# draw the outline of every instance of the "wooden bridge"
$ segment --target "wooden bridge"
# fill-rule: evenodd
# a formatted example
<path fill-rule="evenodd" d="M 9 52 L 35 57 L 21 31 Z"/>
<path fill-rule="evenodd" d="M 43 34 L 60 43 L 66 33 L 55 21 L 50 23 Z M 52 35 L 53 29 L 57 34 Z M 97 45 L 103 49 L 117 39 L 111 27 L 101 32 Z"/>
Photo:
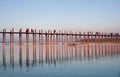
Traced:
<path fill-rule="evenodd" d="M 28 67 L 29 63 L 29 59 L 30 49 L 29 45 L 30 39 L 31 37 L 28 35 L 32 35 L 32 44 L 33 54 L 32 52 L 33 58 L 33 64 L 36 63 L 36 60 L 39 59 L 41 61 L 43 61 L 43 57 L 45 56 L 45 61 L 47 62 L 59 59 L 63 58 L 67 59 L 65 58 L 71 57 L 71 55 L 74 55 L 76 58 L 78 54 L 80 55 L 84 54 L 84 56 L 89 55 L 87 56 L 93 55 L 93 52 L 95 55 L 99 54 L 110 53 L 112 54 L 113 52 L 116 53 L 120 51 L 120 37 L 119 33 L 107 33 L 95 32 L 97 33 L 89 32 L 77 32 L 73 33 L 72 31 L 59 31 L 57 32 L 56 30 L 50 31 L 50 30 L 43 32 L 43 30 L 39 30 L 38 33 L 35 28 L 35 30 L 31 29 L 26 29 L 26 31 L 22 31 L 22 29 L 21 28 L 18 32 L 14 32 L 14 28 L 11 29 L 13 30 L 7 31 L 5 30 L 7 29 L 3 29 L 3 32 L 0 32 L 3 36 L 2 38 L 3 50 L 3 65 L 6 65 L 6 50 L 5 52 L 6 46 L 6 35 L 10 35 L 10 61 L 13 66 L 14 64 L 14 37 L 17 33 L 19 36 L 19 62 L 21 66 L 22 64 L 22 53 L 23 55 L 22 49 L 23 41 L 22 36 L 23 34 L 26 35 L 26 39 L 25 43 L 26 49 L 26 64 Z M 39 51 L 38 52 L 36 51 L 36 47 L 39 47 Z M 37 59 L 37 53 L 39 54 L 39 56 Z M 43 45 L 44 47 L 45 45 L 45 51 L 44 49 Z M 74 48 L 74 53 L 73 51 Z"/>
<path fill-rule="evenodd" d="M 33 35 L 33 39 L 36 39 L 36 35 L 39 35 L 39 40 L 41 36 L 42 37 L 42 39 L 44 34 L 46 41 L 47 39 L 47 38 L 51 37 L 51 41 L 53 36 L 54 38 L 56 35 L 56 40 L 60 39 L 61 37 L 62 41 L 64 37 L 65 38 L 67 42 L 68 40 L 69 39 L 75 37 L 75 40 L 73 41 L 80 41 L 82 39 L 86 40 L 86 39 L 90 40 L 91 39 L 95 39 L 93 40 L 98 39 L 98 40 L 107 39 L 120 39 L 120 37 L 119 33 L 106 33 L 108 32 L 105 33 L 101 32 L 103 33 L 99 32 L 94 33 L 92 32 L 86 32 L 88 33 L 83 32 L 85 33 L 77 32 L 74 33 L 70 31 L 69 32 L 67 31 L 61 31 L 57 32 L 56 30 L 50 31 L 50 30 L 43 32 L 43 30 L 39 30 L 39 32 L 36 31 L 36 28 L 35 30 L 31 29 L 30 31 L 30 29 L 26 29 L 26 31 L 22 31 L 22 27 L 18 32 L 14 32 L 14 28 L 11 28 L 13 29 L 7 32 L 6 29 L 3 29 L 3 32 L 0 32 L 0 34 L 3 34 L 3 44 L 5 42 L 6 38 L 6 34 L 10 34 L 10 41 L 13 42 L 14 40 L 14 34 L 19 34 L 19 39 L 22 40 L 21 37 L 22 39 L 22 34 L 26 34 L 26 41 L 27 40 L 30 40 L 28 39 L 27 38 L 28 36 L 29 38 L 29 34 L 32 34 Z"/>

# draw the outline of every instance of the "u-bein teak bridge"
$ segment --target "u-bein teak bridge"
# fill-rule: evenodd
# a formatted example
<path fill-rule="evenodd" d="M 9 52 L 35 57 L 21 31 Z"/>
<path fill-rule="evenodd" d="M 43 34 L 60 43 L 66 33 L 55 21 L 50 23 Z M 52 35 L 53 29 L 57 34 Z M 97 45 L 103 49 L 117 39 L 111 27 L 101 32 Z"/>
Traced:
<path fill-rule="evenodd" d="M 10 43 L 9 41 L 10 47 L 10 54 L 9 52 L 10 58 L 10 63 L 13 67 L 14 65 L 14 59 L 15 59 L 14 55 L 15 51 L 14 50 L 15 44 L 14 39 L 14 35 L 19 35 L 19 55 L 16 56 L 19 56 L 19 65 L 22 66 L 23 62 L 23 54 L 25 54 L 26 66 L 28 66 L 29 67 L 31 63 L 30 58 L 30 54 L 32 54 L 32 64 L 36 64 L 37 62 L 42 63 L 44 62 L 49 64 L 52 63 L 56 63 L 57 61 L 62 62 L 62 61 L 66 61 L 74 59 L 89 59 L 94 57 L 97 58 L 101 56 L 107 56 L 111 55 L 118 54 L 120 53 L 120 35 L 117 33 L 105 33 L 95 32 L 97 33 L 90 32 L 84 33 L 86 32 L 77 32 L 73 33 L 72 31 L 68 32 L 69 31 L 59 31 L 57 32 L 56 30 L 52 31 L 48 30 L 48 31 L 43 32 L 43 30 L 39 30 L 39 32 L 35 31 L 37 30 L 29 29 L 25 29 L 27 30 L 23 32 L 21 28 L 18 32 L 14 32 L 14 31 L 13 27 L 8 33 L 5 28 L 4 30 L 3 28 L 3 32 L 0 32 L 3 36 L 2 38 L 3 54 L 3 66 L 6 66 L 6 46 L 8 43 L 8 42 L 6 43 L 6 35 L 10 35 Z M 31 53 L 30 39 L 31 37 L 32 39 L 32 51 Z M 23 35 L 26 35 L 26 40 L 24 43 L 23 40 Z M 25 47 L 26 51 L 23 51 L 23 46 L 25 43 Z"/>

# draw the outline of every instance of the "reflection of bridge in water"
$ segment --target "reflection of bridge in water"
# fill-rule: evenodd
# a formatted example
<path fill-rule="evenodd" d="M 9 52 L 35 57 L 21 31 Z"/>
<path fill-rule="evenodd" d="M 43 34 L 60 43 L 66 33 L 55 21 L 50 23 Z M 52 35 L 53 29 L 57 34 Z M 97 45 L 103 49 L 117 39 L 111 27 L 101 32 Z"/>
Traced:
<path fill-rule="evenodd" d="M 14 32 L 14 30 L 13 28 L 10 32 L 6 32 L 5 28 L 2 33 L 1 31 L 0 33 L 4 34 L 3 35 L 3 66 L 5 67 L 7 66 L 6 57 L 6 34 L 10 34 L 10 63 L 11 67 L 14 67 L 15 62 L 14 61 L 15 58 L 14 55 L 15 50 L 14 52 L 15 47 L 14 40 L 14 34 L 19 34 L 19 54 L 16 56 L 19 56 L 19 65 L 22 66 L 23 66 L 25 60 L 26 67 L 28 67 L 32 65 L 36 65 L 38 63 L 42 64 L 44 63 L 51 64 L 61 63 L 65 61 L 80 60 L 87 60 L 98 59 L 102 57 L 106 57 L 109 56 L 111 57 L 115 55 L 119 55 L 120 51 L 120 38 L 118 33 L 104 33 L 96 32 L 94 35 L 92 32 L 88 32 L 87 35 L 84 31 L 84 34 L 81 34 L 81 32 L 77 33 L 72 33 L 71 30 L 68 34 L 68 32 L 64 32 L 64 33 L 59 31 L 59 33 L 58 34 L 55 30 L 52 34 L 52 31 L 50 31 L 43 33 L 42 29 L 38 34 L 36 31 L 37 30 L 31 30 L 31 32 L 30 33 L 28 28 L 26 31 L 27 32 L 22 32 L 22 30 L 21 28 L 19 32 Z M 25 44 L 26 50 L 25 52 L 26 56 L 24 60 L 23 56 L 23 47 L 22 34 L 26 34 L 26 42 Z M 31 51 L 30 48 L 31 48 L 29 40 L 30 37 L 29 36 L 31 33 L 33 38 L 32 43 L 32 52 Z M 37 39 L 37 35 L 38 37 L 38 42 Z M 32 55 L 32 56 L 30 54 L 31 53 L 32 53 Z M 32 58 L 32 60 L 31 61 L 31 56 Z M 39 50 L 36 49 L 39 48 Z"/>

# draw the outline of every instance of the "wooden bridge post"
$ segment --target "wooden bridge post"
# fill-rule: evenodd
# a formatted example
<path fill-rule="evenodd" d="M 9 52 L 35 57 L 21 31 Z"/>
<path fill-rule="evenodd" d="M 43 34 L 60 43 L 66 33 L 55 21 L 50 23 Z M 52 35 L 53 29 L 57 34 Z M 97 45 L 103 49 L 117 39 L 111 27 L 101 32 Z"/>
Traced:
<path fill-rule="evenodd" d="M 110 41 L 111 53 L 113 52 L 113 33 L 110 33 Z"/>
<path fill-rule="evenodd" d="M 73 33 L 72 31 L 71 42 L 74 43 L 74 38 L 73 40 L 74 35 L 73 37 Z M 73 57 L 73 45 L 72 47 L 72 59 Z"/>
<path fill-rule="evenodd" d="M 115 32 L 115 50 L 114 50 L 116 54 L 117 50 L 117 42 L 116 41 L 117 37 Z"/>
<path fill-rule="evenodd" d="M 63 30 L 62 33 L 62 39 L 61 37 L 62 43 L 62 61 L 63 59 L 63 54 L 64 56 L 63 50 L 64 52 L 63 45 L 63 41 L 64 43 L 63 36 Z"/>
<path fill-rule="evenodd" d="M 116 52 L 118 52 L 118 33 L 116 33 Z"/>
<path fill-rule="evenodd" d="M 102 33 L 98 32 L 98 53 L 100 58 L 100 54 L 101 50 L 100 52 L 101 44 L 101 34 Z"/>
<path fill-rule="evenodd" d="M 40 45 L 41 39 L 40 41 L 41 37 L 40 36 L 41 34 L 39 29 L 39 44 L 38 42 L 39 46 L 39 64 L 40 62 L 40 56 L 41 58 L 40 53 L 40 49 L 41 49 Z"/>
<path fill-rule="evenodd" d="M 104 44 L 103 45 L 104 42 L 103 33 L 102 31 L 101 38 L 101 51 L 103 57 Z"/>
<path fill-rule="evenodd" d="M 99 46 L 99 32 L 96 33 L 97 39 L 96 38 L 97 42 L 97 49 L 96 54 L 96 58 L 99 58 L 100 57 Z"/>
<path fill-rule="evenodd" d="M 98 32 L 98 55 L 100 58 L 100 38 L 101 34 L 102 33 Z"/>
<path fill-rule="evenodd" d="M 107 53 L 107 44 L 106 46 L 107 42 L 107 33 L 105 33 L 104 37 L 105 35 L 105 56 Z"/>
<path fill-rule="evenodd" d="M 115 45 L 116 49 L 115 50 L 117 54 L 117 33 L 115 33 Z"/>
<path fill-rule="evenodd" d="M 36 54 L 35 49 L 35 39 L 36 35 L 35 30 L 31 29 L 32 34 L 33 38 L 32 40 L 34 41 L 32 41 L 33 45 L 33 64 L 37 63 L 36 62 L 36 57 L 35 52 Z"/>
<path fill-rule="evenodd" d="M 114 51 L 116 54 L 116 32 L 114 35 Z"/>
<path fill-rule="evenodd" d="M 35 28 L 35 36 L 33 37 L 35 37 L 34 41 L 35 49 L 35 65 L 37 61 L 36 50 L 36 41 L 37 39 L 36 34 L 37 32 Z"/>
<path fill-rule="evenodd" d="M 67 61 L 68 59 L 68 30 L 66 33 L 66 51 Z"/>
<path fill-rule="evenodd" d="M 105 33 L 102 32 L 102 56 L 104 56 L 105 46 Z"/>
<path fill-rule="evenodd" d="M 116 47 L 116 53 L 117 51 L 117 32 L 116 35 L 116 39 L 115 37 Z"/>
<path fill-rule="evenodd" d="M 22 65 L 22 27 L 19 31 L 19 63 L 21 67 Z"/>
<path fill-rule="evenodd" d="M 43 30 L 41 30 L 41 54 L 40 52 L 42 62 L 43 64 L 43 44 L 44 46 L 43 41 L 44 41 L 43 38 Z"/>
<path fill-rule="evenodd" d="M 97 31 L 95 34 L 94 42 L 95 40 L 95 56 L 97 56 Z"/>
<path fill-rule="evenodd" d="M 26 32 L 26 66 L 29 67 L 29 29 L 27 27 Z"/>
<path fill-rule="evenodd" d="M 89 36 L 90 32 L 87 32 L 87 38 L 88 48 L 87 52 L 88 50 L 88 59 L 90 56 L 90 38 L 89 40 L 90 36 L 90 34 Z"/>
<path fill-rule="evenodd" d="M 100 33 L 98 31 L 97 36 L 97 47 L 98 55 L 99 57 L 99 53 L 100 43 L 99 41 L 100 37 Z"/>
<path fill-rule="evenodd" d="M 117 40 L 118 46 L 118 51 L 120 54 L 120 36 L 119 38 L 120 34 L 118 32 L 118 39 L 117 37 L 118 42 Z"/>
<path fill-rule="evenodd" d="M 59 50 L 58 49 L 59 53 L 59 59 L 61 62 L 61 49 L 60 51 L 61 43 L 61 31 L 59 29 L 59 33 L 58 42 L 59 42 L 58 46 Z"/>
<path fill-rule="evenodd" d="M 86 35 L 85 31 L 83 35 L 84 39 L 83 37 L 84 41 L 84 59 L 86 59 Z"/>
<path fill-rule="evenodd" d="M 13 69 L 14 63 L 14 29 L 13 27 L 11 32 L 10 30 L 10 62 L 12 66 Z"/>
<path fill-rule="evenodd" d="M 12 30 L 10 30 L 10 63 L 11 61 L 12 57 L 11 53 L 12 55 Z"/>
<path fill-rule="evenodd" d="M 108 33 L 108 54 L 110 54 L 111 53 L 110 48 L 110 33 Z"/>
<path fill-rule="evenodd" d="M 118 32 L 118 43 L 117 41 L 118 45 L 118 52 L 120 52 L 120 34 Z"/>
<path fill-rule="evenodd" d="M 70 34 L 72 34 L 70 30 L 69 35 L 70 33 L 69 38 L 69 47 L 70 57 L 72 57 L 72 51 L 70 50 L 72 50 L 71 46 L 72 40 L 72 35 Z"/>
<path fill-rule="evenodd" d="M 113 32 L 111 36 L 112 40 L 111 38 L 112 42 L 112 53 L 114 50 L 114 34 Z"/>
<path fill-rule="evenodd" d="M 58 61 L 58 33 L 56 33 L 56 58 Z"/>
<path fill-rule="evenodd" d="M 14 28 L 12 28 L 12 41 L 13 53 L 14 54 Z M 13 56 L 14 56 L 15 55 L 13 55 Z"/>
<path fill-rule="evenodd" d="M 3 55 L 3 64 L 5 71 L 6 69 L 6 29 L 3 29 L 3 53 L 2 51 Z"/>
<path fill-rule="evenodd" d="M 82 43 L 81 36 L 81 32 L 79 32 L 79 57 L 83 56 L 82 55 L 82 49 L 81 48 L 82 44 L 80 43 Z"/>
<path fill-rule="evenodd" d="M 55 61 L 55 36 L 56 30 L 54 30 L 53 33 L 53 58 Z"/>
<path fill-rule="evenodd" d="M 50 31 L 50 45 L 49 43 L 50 47 L 50 59 L 52 62 L 52 45 L 53 47 L 52 42 L 52 31 Z"/>
<path fill-rule="evenodd" d="M 3 37 L 2 43 L 3 41 L 3 46 L 5 46 L 6 42 L 6 29 L 3 29 L 3 36 L 2 39 Z"/>
<path fill-rule="evenodd" d="M 48 40 L 47 35 L 47 31 L 45 31 L 45 47 L 46 45 L 45 49 L 46 47 L 46 52 L 44 53 L 46 53 L 45 56 L 46 54 L 46 59 L 45 57 L 46 60 L 46 64 L 48 61 L 48 51 L 47 46 L 48 48 L 47 38 Z"/>
<path fill-rule="evenodd" d="M 50 42 L 49 38 L 50 34 L 50 30 L 48 30 L 48 31 L 47 35 L 48 33 L 47 38 L 47 49 L 48 55 L 47 53 L 48 59 L 48 63 L 50 63 L 50 59 L 49 61 L 50 57 L 49 54 L 50 56 L 49 51 Z"/>
<path fill-rule="evenodd" d="M 109 34 L 107 32 L 106 37 L 106 44 L 107 42 L 106 50 L 107 48 L 106 55 L 110 54 L 109 53 L 109 50 L 108 52 L 109 48 L 108 49 L 109 41 L 109 35 L 108 37 Z"/>
<path fill-rule="evenodd" d="M 116 54 L 116 32 L 114 35 L 114 51 Z"/>
<path fill-rule="evenodd" d="M 93 57 L 93 48 L 94 44 L 93 46 L 94 43 L 93 32 L 91 32 L 91 53 Z"/>
<path fill-rule="evenodd" d="M 75 32 L 74 40 L 75 44 L 74 48 L 75 46 L 75 59 L 77 59 L 77 53 L 78 55 L 77 50 L 77 32 Z"/>
<path fill-rule="evenodd" d="M 66 46 L 65 48 L 66 44 L 66 34 L 65 36 L 66 32 L 65 30 L 63 34 L 64 38 L 63 36 L 64 42 L 63 41 L 64 45 L 64 52 L 63 50 L 64 54 L 63 52 L 64 58 L 66 58 Z"/>
<path fill-rule="evenodd" d="M 119 54 L 119 33 L 117 33 L 117 51 Z"/>
<path fill-rule="evenodd" d="M 116 54 L 116 33 L 114 33 L 114 51 Z"/>

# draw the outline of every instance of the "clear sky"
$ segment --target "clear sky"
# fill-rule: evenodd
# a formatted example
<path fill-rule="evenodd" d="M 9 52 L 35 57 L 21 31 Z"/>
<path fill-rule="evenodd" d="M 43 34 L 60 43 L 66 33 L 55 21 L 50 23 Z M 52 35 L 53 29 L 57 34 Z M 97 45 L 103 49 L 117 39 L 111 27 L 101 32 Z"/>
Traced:
<path fill-rule="evenodd" d="M 11 29 L 13 26 L 17 31 L 21 26 L 23 29 L 30 28 L 34 28 L 47 30 L 48 29 L 54 30 L 52 29 L 63 30 L 82 31 L 93 31 L 114 32 L 119 32 L 120 34 L 120 0 L 0 0 L 0 30 L 1 32 L 3 28 L 7 28 L 7 30 Z"/>

